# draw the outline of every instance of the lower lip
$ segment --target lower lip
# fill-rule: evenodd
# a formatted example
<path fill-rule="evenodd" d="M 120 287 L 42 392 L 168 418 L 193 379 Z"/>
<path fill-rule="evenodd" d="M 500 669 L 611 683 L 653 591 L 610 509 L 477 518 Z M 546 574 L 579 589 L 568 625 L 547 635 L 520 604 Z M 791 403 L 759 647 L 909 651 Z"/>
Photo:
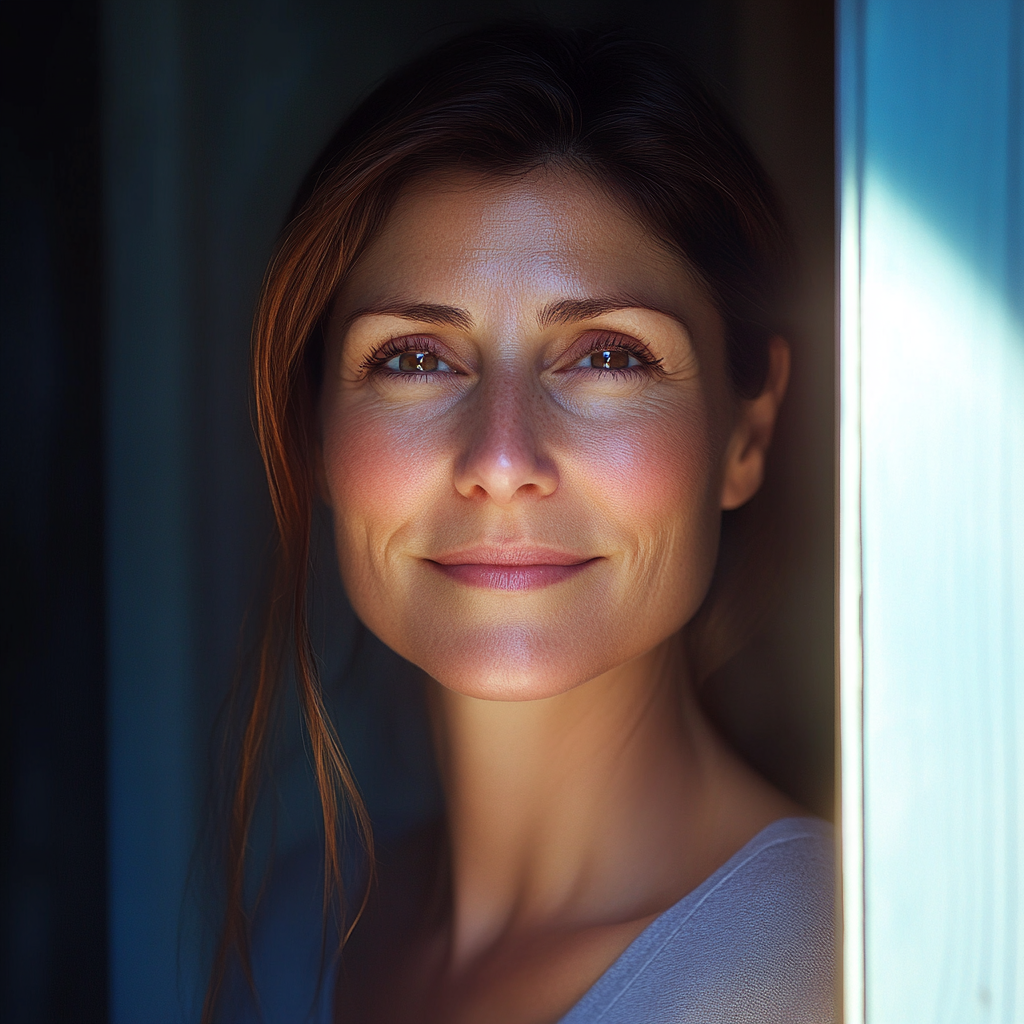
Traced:
<path fill-rule="evenodd" d="M 528 565 L 505 565 L 470 563 L 466 564 L 447 564 L 433 563 L 442 572 L 451 579 L 462 584 L 482 588 L 509 591 L 523 591 L 543 588 L 570 579 L 597 560 L 597 558 L 571 565 L 534 564 Z"/>

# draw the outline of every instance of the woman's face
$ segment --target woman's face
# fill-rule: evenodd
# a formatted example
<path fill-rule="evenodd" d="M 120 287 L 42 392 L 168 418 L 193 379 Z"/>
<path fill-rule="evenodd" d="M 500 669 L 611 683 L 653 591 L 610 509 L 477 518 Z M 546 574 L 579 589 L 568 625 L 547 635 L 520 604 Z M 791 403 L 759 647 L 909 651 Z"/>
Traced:
<path fill-rule="evenodd" d="M 715 564 L 721 507 L 735 503 L 738 407 L 727 384 L 722 320 L 690 273 L 616 202 L 582 176 L 544 170 L 508 181 L 460 174 L 437 175 L 406 192 L 341 287 L 331 313 L 322 404 L 323 484 L 333 512 L 341 574 L 356 613 L 384 642 L 447 687 L 472 696 L 508 700 L 544 698 L 567 690 L 653 649 L 689 621 L 704 597 Z"/>

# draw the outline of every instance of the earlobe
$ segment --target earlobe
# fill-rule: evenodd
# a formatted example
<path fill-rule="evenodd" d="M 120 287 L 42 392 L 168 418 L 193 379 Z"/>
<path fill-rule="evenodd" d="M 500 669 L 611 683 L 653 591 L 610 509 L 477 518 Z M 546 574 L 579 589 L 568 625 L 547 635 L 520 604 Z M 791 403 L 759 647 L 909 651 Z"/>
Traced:
<path fill-rule="evenodd" d="M 721 500 L 721 509 L 726 510 L 737 508 L 751 499 L 760 487 L 763 480 L 765 463 L 779 409 L 787 388 L 790 368 L 790 352 L 788 344 L 783 338 L 776 336 L 769 341 L 769 368 L 765 386 L 760 395 L 741 404 L 726 450 Z"/>

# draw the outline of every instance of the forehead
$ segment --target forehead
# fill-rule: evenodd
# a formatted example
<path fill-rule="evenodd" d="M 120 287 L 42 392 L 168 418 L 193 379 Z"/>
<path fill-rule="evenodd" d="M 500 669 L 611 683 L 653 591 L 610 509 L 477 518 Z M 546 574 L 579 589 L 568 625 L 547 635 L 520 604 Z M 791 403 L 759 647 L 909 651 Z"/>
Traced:
<path fill-rule="evenodd" d="M 592 295 L 622 294 L 656 308 L 708 306 L 696 276 L 652 232 L 595 182 L 578 173 L 540 169 L 512 178 L 492 178 L 466 173 L 444 173 L 418 181 L 398 198 L 382 229 L 350 272 L 339 296 L 342 305 L 361 305 L 396 296 L 417 300 L 465 302 L 501 294 L 510 302 L 531 296 L 542 302 L 553 295 L 582 298 Z"/>

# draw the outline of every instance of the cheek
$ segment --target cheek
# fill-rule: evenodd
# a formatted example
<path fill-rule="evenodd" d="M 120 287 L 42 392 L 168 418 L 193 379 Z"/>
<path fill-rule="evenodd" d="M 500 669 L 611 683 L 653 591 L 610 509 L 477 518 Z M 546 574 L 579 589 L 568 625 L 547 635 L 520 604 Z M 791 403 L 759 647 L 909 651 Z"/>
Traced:
<path fill-rule="evenodd" d="M 709 504 L 715 512 L 718 506 L 712 501 L 717 475 L 717 462 L 714 439 L 703 410 L 696 406 L 643 412 L 635 416 L 622 418 L 609 428 L 592 432 L 576 449 L 577 471 L 584 486 L 599 503 L 614 510 L 624 524 L 639 532 L 674 532 L 692 519 L 706 517 Z"/>
<path fill-rule="evenodd" d="M 668 635 L 683 625 L 697 610 L 709 586 L 717 556 L 720 516 L 718 497 L 720 469 L 716 436 L 699 402 L 621 419 L 613 429 L 593 433 L 588 444 L 578 446 L 575 464 L 586 506 L 603 515 L 609 528 L 617 533 L 625 560 L 615 601 L 620 611 L 631 607 L 638 614 L 632 628 Z"/>
<path fill-rule="evenodd" d="M 351 408 L 331 410 L 324 420 L 324 468 L 330 503 L 334 514 L 338 553 L 347 582 L 351 574 L 373 569 L 382 573 L 390 541 L 422 510 L 439 477 L 441 460 L 436 444 L 431 443 L 431 433 L 407 417 L 378 414 L 353 402 Z"/>

